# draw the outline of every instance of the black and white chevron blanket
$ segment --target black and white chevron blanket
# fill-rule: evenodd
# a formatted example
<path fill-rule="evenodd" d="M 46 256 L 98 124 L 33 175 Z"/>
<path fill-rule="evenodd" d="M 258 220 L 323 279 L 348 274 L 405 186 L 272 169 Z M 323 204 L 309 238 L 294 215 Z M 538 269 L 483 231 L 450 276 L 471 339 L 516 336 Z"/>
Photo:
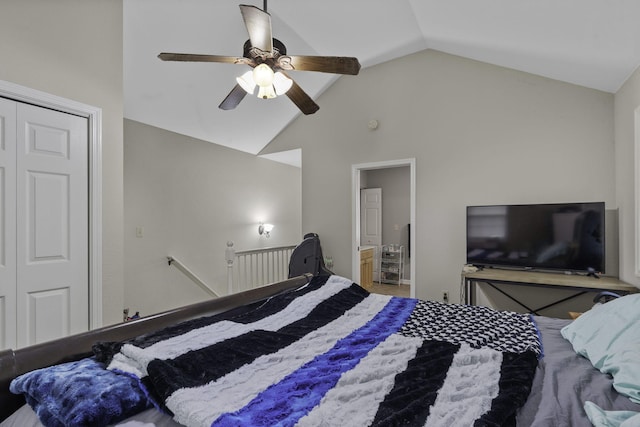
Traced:
<path fill-rule="evenodd" d="M 189 321 L 123 343 L 103 343 L 95 346 L 96 354 L 109 360 L 109 369 L 125 372 L 137 378 L 159 407 L 171 413 L 177 422 L 190 426 L 392 426 L 399 425 L 424 426 L 512 425 L 517 409 L 527 400 L 541 347 L 536 328 L 529 315 L 496 311 L 486 308 L 433 302 L 371 294 L 347 279 L 332 276 L 314 278 L 310 284 L 257 305 L 242 307 L 223 314 Z"/>

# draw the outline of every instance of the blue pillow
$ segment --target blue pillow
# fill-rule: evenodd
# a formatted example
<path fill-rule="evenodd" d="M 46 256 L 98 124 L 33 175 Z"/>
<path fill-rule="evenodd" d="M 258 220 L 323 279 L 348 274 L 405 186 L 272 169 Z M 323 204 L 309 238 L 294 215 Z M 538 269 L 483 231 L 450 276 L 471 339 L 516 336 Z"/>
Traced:
<path fill-rule="evenodd" d="M 134 378 L 107 370 L 104 365 L 90 358 L 86 358 L 79 361 L 62 364 L 29 372 L 14 379 L 10 385 L 10 391 L 15 394 L 24 394 L 27 402 L 34 410 L 42 423 L 47 427 L 70 426 L 106 426 L 136 414 L 152 405 Z"/>
<path fill-rule="evenodd" d="M 620 393 L 628 397 L 636 403 L 640 403 L 640 293 L 625 296 L 601 305 L 596 305 L 561 330 L 563 337 L 569 341 L 577 353 L 589 359 L 594 367 L 605 373 L 612 375 L 614 388 Z"/>

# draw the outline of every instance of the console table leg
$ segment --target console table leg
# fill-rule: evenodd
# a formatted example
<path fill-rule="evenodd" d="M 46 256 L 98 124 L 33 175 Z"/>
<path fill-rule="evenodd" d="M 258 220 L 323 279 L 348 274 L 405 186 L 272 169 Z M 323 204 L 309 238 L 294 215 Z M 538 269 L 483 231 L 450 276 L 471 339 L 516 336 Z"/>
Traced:
<path fill-rule="evenodd" d="M 475 286 L 477 286 L 477 284 L 474 280 L 466 279 L 465 280 L 465 303 L 468 305 L 475 305 L 476 301 L 476 291 Z"/>
<path fill-rule="evenodd" d="M 518 300 L 504 291 L 500 289 L 492 283 L 487 281 L 484 283 L 486 283 L 494 289 L 496 290 L 507 297 L 521 306 L 528 310 L 528 312 L 534 314 L 538 315 L 538 313 L 534 310 Z"/>
<path fill-rule="evenodd" d="M 587 293 L 587 291 L 582 291 L 575 294 L 562 299 L 546 305 L 537 309 L 536 310 L 536 311 L 540 311 L 556 305 L 566 301 L 570 300 L 579 296 Z"/>

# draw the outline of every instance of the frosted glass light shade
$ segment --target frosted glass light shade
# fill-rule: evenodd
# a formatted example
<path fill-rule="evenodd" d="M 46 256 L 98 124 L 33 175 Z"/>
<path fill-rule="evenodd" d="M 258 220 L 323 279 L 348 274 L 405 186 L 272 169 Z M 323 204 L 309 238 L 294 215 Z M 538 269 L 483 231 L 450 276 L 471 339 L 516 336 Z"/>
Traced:
<path fill-rule="evenodd" d="M 249 94 L 253 94 L 255 89 L 256 84 L 253 78 L 253 71 L 249 70 L 241 76 L 236 78 L 237 83 Z"/>
<path fill-rule="evenodd" d="M 274 90 L 273 84 L 268 86 L 261 86 L 259 87 L 259 91 L 257 96 L 258 98 L 267 99 L 271 99 L 276 97 L 276 93 Z"/>
<path fill-rule="evenodd" d="M 273 84 L 275 91 L 278 96 L 283 95 L 292 87 L 293 81 L 282 73 L 277 71 L 274 76 Z"/>
<path fill-rule="evenodd" d="M 274 77 L 274 73 L 272 69 L 267 65 L 263 63 L 264 64 L 260 64 L 253 69 L 253 79 L 256 84 L 261 87 L 270 86 L 273 84 Z"/>

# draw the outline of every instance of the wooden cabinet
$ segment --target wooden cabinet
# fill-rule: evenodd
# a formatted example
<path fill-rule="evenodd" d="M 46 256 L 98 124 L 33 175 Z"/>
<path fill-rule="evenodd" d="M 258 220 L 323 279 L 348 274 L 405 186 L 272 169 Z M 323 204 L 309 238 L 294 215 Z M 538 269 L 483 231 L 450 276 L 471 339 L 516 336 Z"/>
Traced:
<path fill-rule="evenodd" d="M 365 249 L 361 249 L 360 254 L 360 283 L 364 288 L 368 288 L 372 287 L 373 283 L 373 277 L 374 255 L 374 247 Z"/>

